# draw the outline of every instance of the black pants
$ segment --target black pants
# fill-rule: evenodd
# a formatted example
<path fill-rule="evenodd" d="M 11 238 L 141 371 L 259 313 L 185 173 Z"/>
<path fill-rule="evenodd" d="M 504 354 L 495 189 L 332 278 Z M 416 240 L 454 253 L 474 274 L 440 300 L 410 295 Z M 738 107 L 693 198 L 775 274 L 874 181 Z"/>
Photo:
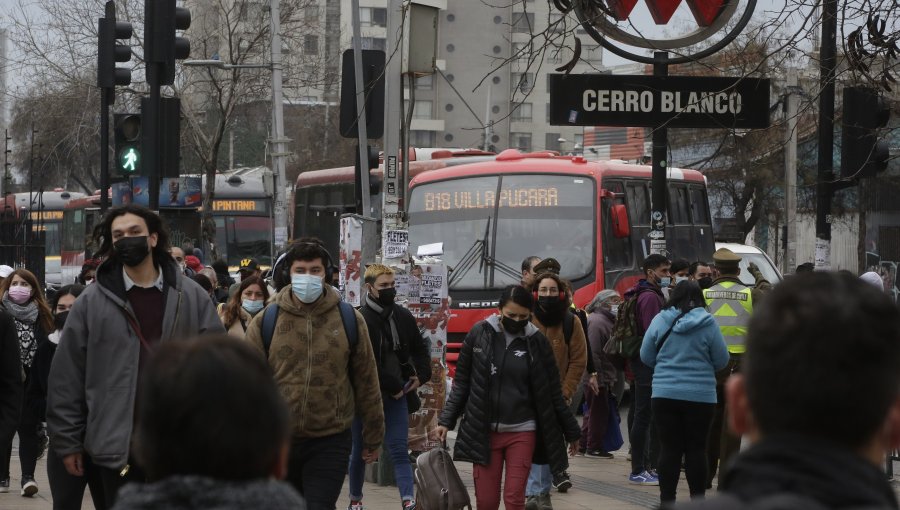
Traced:
<path fill-rule="evenodd" d="M 632 406 L 633 410 L 633 418 L 629 433 L 632 452 L 632 474 L 637 474 L 654 467 L 656 459 L 648 460 L 647 450 L 652 416 L 651 403 L 653 369 L 644 365 L 638 358 L 631 358 L 631 369 L 635 376 L 635 380 L 632 386 L 633 392 Z"/>
<path fill-rule="evenodd" d="M 100 468 L 94 465 L 88 455 L 84 456 L 85 477 L 73 476 L 66 471 L 63 461 L 51 448 L 47 455 L 47 470 L 53 502 L 53 510 L 81 510 L 85 487 L 89 486 L 91 490 L 91 496 L 96 509 L 108 508 L 105 498 L 104 489 L 100 474 Z"/>
<path fill-rule="evenodd" d="M 727 367 L 716 374 L 717 382 L 717 403 L 710 433 L 707 458 L 709 470 L 707 478 L 707 488 L 711 488 L 718 470 L 721 479 L 721 474 L 728 462 L 740 449 L 741 437 L 733 435 L 727 423 L 725 383 L 731 374 L 739 372 L 740 368 L 741 355 L 732 353 Z"/>
<path fill-rule="evenodd" d="M 287 480 L 306 500 L 307 510 L 335 510 L 348 468 L 352 442 L 350 428 L 337 434 L 318 438 L 294 439 L 291 445 L 288 467 Z"/>
<path fill-rule="evenodd" d="M 661 503 L 675 501 L 682 457 L 684 458 L 686 475 L 691 497 L 703 496 L 706 489 L 707 471 L 706 447 L 715 407 L 715 404 L 660 398 L 652 398 L 653 413 L 658 427 L 661 449 L 658 469 Z"/>
<path fill-rule="evenodd" d="M 23 477 L 34 477 L 39 447 L 39 440 L 37 435 L 38 425 L 38 420 L 32 411 L 25 406 L 24 397 L 16 429 L 19 439 L 19 455 L 21 467 L 21 473 Z M 10 439 L 0 446 L 3 450 L 2 467 L 0 474 L 0 479 L 10 478 L 10 467 L 12 448 L 12 436 Z M 26 389 L 30 381 L 30 369 L 25 368 L 26 375 L 24 385 Z"/>

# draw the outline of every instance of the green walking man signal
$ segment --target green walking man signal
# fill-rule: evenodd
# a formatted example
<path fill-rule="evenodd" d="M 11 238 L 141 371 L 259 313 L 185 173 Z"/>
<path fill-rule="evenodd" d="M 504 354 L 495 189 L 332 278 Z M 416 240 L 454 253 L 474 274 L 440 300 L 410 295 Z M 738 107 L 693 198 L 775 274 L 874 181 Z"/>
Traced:
<path fill-rule="evenodd" d="M 138 156 L 134 148 L 129 148 L 123 158 L 122 163 L 122 169 L 130 173 L 136 172 L 136 163 L 138 159 Z"/>

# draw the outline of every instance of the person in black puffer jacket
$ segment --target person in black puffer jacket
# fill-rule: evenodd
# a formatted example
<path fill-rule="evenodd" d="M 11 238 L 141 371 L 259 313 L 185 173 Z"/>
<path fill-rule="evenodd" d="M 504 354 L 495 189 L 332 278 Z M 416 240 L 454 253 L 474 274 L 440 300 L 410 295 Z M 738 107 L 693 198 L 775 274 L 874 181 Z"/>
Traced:
<path fill-rule="evenodd" d="M 569 443 L 569 454 L 577 453 L 580 428 L 562 396 L 558 371 L 552 349 L 547 339 L 530 321 L 533 299 L 532 294 L 521 286 L 508 286 L 502 293 L 499 306 L 500 313 L 476 324 L 464 340 L 450 397 L 441 415 L 435 435 L 445 441 L 448 430 L 455 427 L 458 419 L 463 416 L 454 449 L 454 460 L 473 462 L 474 466 L 476 505 L 479 510 L 494 510 L 499 507 L 500 495 L 496 490 L 505 463 L 506 473 L 503 494 L 506 510 L 523 510 L 525 502 L 525 485 L 532 462 L 549 464 L 554 472 L 561 472 L 569 467 L 564 440 Z"/>

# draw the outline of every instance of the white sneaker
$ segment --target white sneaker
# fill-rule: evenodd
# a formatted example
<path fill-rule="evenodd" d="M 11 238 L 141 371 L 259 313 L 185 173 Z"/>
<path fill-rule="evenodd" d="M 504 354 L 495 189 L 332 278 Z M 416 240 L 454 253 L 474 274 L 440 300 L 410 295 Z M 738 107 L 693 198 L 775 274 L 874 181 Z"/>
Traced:
<path fill-rule="evenodd" d="M 21 493 L 21 497 L 31 497 L 35 495 L 38 491 L 38 486 L 33 478 L 24 478 Z"/>

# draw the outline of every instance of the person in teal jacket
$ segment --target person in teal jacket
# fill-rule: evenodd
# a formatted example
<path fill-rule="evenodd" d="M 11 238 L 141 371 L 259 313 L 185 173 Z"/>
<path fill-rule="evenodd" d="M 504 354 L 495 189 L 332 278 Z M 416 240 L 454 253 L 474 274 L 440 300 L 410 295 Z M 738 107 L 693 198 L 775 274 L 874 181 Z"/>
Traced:
<path fill-rule="evenodd" d="M 673 290 L 663 310 L 654 318 L 645 334 L 640 353 L 642 362 L 653 369 L 651 408 L 659 431 L 660 455 L 658 468 L 661 506 L 664 508 L 675 501 L 682 456 L 685 461 L 685 470 L 691 498 L 701 498 L 705 495 L 707 474 L 706 445 L 716 402 L 716 371 L 725 367 L 729 359 L 727 347 L 716 321 L 708 311 L 702 291 L 696 282 L 682 281 Z"/>

